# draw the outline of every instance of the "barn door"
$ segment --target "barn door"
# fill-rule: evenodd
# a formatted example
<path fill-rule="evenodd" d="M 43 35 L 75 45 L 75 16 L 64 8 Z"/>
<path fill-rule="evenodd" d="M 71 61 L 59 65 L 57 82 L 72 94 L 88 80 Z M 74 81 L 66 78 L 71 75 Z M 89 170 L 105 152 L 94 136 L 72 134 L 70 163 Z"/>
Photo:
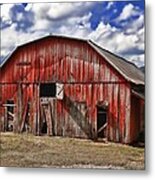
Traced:
<path fill-rule="evenodd" d="M 55 129 L 55 125 L 56 119 L 54 119 L 55 105 L 57 99 L 63 99 L 64 93 L 64 85 L 59 83 L 41 83 L 40 86 L 40 126 L 39 124 L 40 132 L 41 134 L 54 135 L 56 134 Z"/>
<path fill-rule="evenodd" d="M 97 107 L 97 134 L 98 138 L 106 138 L 106 131 L 107 127 L 106 129 L 107 125 L 107 110 L 105 108 L 101 107 Z"/>
<path fill-rule="evenodd" d="M 51 101 L 53 101 L 48 98 L 46 100 L 45 98 L 41 98 L 40 105 L 40 131 L 42 135 L 45 134 L 50 135 L 54 135 L 53 128 L 53 123 L 52 110 Z"/>
<path fill-rule="evenodd" d="M 41 83 L 40 86 L 40 132 L 42 135 L 45 134 L 50 135 L 54 135 L 54 127 L 53 110 L 53 102 L 56 96 L 56 83 Z"/>

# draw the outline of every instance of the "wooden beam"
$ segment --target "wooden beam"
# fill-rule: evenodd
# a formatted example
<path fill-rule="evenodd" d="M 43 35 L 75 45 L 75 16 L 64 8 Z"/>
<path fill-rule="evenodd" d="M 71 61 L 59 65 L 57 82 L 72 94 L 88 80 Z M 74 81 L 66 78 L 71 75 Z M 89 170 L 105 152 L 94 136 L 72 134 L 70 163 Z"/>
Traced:
<path fill-rule="evenodd" d="M 105 129 L 107 127 L 107 123 L 106 123 L 96 132 L 98 133 Z"/>
<path fill-rule="evenodd" d="M 2 104 L 3 107 L 15 107 L 17 105 L 13 104 Z"/>
<path fill-rule="evenodd" d="M 28 109 L 28 105 L 26 103 L 23 113 L 22 122 L 21 123 L 20 132 L 22 132 L 23 131 L 26 119 L 26 117 Z"/>
<path fill-rule="evenodd" d="M 24 62 L 20 62 L 15 65 L 19 66 L 30 66 L 31 64 L 31 62 L 23 61 Z"/>
<path fill-rule="evenodd" d="M 7 113 L 14 118 L 14 114 L 8 111 Z"/>

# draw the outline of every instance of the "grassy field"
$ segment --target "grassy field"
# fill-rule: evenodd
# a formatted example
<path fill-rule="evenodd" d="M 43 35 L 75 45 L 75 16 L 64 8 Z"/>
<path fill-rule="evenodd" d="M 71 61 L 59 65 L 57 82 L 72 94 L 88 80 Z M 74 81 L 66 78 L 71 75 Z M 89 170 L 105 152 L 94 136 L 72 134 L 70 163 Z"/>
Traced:
<path fill-rule="evenodd" d="M 20 135 L 9 133 L 1 133 L 0 144 L 1 166 L 8 167 L 51 167 L 74 168 L 92 168 L 115 169 L 144 169 L 144 148 L 140 148 L 124 145 L 112 143 L 94 142 L 90 140 L 75 139 L 71 138 L 53 137 L 42 136 L 42 137 L 24 134 Z"/>

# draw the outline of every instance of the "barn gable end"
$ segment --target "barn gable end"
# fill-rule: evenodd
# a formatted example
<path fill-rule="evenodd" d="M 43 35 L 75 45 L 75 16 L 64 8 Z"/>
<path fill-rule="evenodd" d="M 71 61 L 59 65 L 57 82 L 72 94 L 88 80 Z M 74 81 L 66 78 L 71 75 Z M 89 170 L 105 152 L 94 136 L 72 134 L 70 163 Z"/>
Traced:
<path fill-rule="evenodd" d="M 109 140 L 117 142 L 129 143 L 135 140 L 131 135 L 132 131 L 131 114 L 131 83 L 144 85 L 143 76 L 133 65 L 129 64 L 129 68 L 133 73 L 125 72 L 124 66 L 127 68 L 127 62 L 122 65 L 120 61 L 115 57 L 97 46 L 90 41 L 82 40 L 78 40 L 71 38 L 53 36 L 49 36 L 18 47 L 5 63 L 1 65 L 1 76 L 2 98 L 1 105 L 1 130 L 9 131 L 10 117 L 10 112 L 8 109 L 7 100 L 11 100 L 14 102 L 13 121 L 13 130 L 19 132 L 28 131 L 39 135 L 45 133 L 52 135 L 77 137 L 81 137 L 94 139 L 99 138 L 99 133 L 103 138 L 105 137 Z M 105 124 L 99 123 L 100 117 L 106 117 Z M 51 96 L 47 94 L 48 88 L 53 92 Z M 44 97 L 40 93 L 41 89 L 46 91 Z M 60 99 L 58 94 L 61 93 Z M 60 87 L 58 91 L 56 87 Z M 133 75 L 135 70 L 136 75 Z"/>

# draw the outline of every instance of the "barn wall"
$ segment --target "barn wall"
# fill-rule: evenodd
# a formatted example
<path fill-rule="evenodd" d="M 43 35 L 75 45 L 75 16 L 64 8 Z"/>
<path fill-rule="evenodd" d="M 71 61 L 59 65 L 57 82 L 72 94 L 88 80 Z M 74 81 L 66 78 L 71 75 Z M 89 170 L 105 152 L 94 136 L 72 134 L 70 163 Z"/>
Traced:
<path fill-rule="evenodd" d="M 64 84 L 64 99 L 60 100 L 54 99 L 50 101 L 53 107 L 52 114 L 55 121 L 55 135 L 69 136 L 74 137 L 86 137 L 94 139 L 97 135 L 97 125 L 96 127 L 97 119 L 97 104 L 101 102 L 108 102 L 108 129 L 107 133 L 108 140 L 119 142 L 129 142 L 128 137 L 129 139 L 130 133 L 126 130 L 130 128 L 130 116 L 127 114 L 130 113 L 129 96 L 130 91 L 125 84 L 105 84 L 98 84 Z M 30 102 L 30 116 L 29 122 L 31 127 L 30 132 L 36 134 L 40 132 L 37 129 L 39 117 L 39 107 L 38 103 L 39 86 L 38 84 L 28 85 L 22 84 L 22 90 L 21 90 L 21 85 L 17 87 L 18 89 L 14 96 L 10 96 L 5 99 L 13 99 L 16 105 L 17 110 L 16 114 L 18 122 L 17 121 L 18 126 L 19 124 L 18 131 L 22 130 L 23 126 L 22 122 L 24 122 L 26 117 L 26 108 Z M 15 132 L 17 131 L 16 122 L 15 123 Z M 10 86 L 9 84 L 4 86 Z"/>
<path fill-rule="evenodd" d="M 140 133 L 144 133 L 144 122 L 145 124 L 144 119 L 145 118 L 144 111 L 144 100 L 132 94 L 131 99 L 131 120 L 130 124 L 131 128 L 130 130 L 131 138 L 131 142 L 136 142 L 140 137 Z"/>
<path fill-rule="evenodd" d="M 105 81 L 109 82 L 110 80 L 114 80 L 120 82 L 125 81 L 120 74 L 119 74 L 108 64 L 103 59 L 103 57 L 99 56 L 96 51 L 95 51 L 85 42 L 53 38 L 45 39 L 40 41 L 23 47 L 19 47 L 17 51 L 11 56 L 11 58 L 2 69 L 2 74 L 1 78 L 3 83 L 8 82 L 6 83 L 20 82 L 18 81 L 27 82 L 45 82 L 49 81 L 72 82 L 94 82 Z"/>
<path fill-rule="evenodd" d="M 118 73 L 99 55 L 87 44 L 85 42 L 53 38 L 49 38 L 21 47 L 14 53 L 8 63 L 3 67 L 1 79 L 2 85 L 2 104 L 4 104 L 7 99 L 13 99 L 16 105 L 15 112 L 16 121 L 14 122 L 15 131 L 21 132 L 23 129 L 26 116 L 26 111 L 29 103 L 29 116 L 28 118 L 30 126 L 30 131 L 36 134 L 40 134 L 40 120 L 41 118 L 39 92 L 39 83 L 48 82 L 60 82 L 64 84 L 64 99 L 60 100 L 54 99 L 50 101 L 52 109 L 52 115 L 55 120 L 55 124 L 50 128 L 54 130 L 55 135 L 96 138 L 97 134 L 97 104 L 101 102 L 108 102 L 108 119 L 107 134 L 108 140 L 127 143 L 130 141 L 130 86 L 119 73 Z M 2 106 L 1 111 L 1 119 L 4 119 L 4 109 Z M 49 135 L 51 132 L 49 129 Z"/>

